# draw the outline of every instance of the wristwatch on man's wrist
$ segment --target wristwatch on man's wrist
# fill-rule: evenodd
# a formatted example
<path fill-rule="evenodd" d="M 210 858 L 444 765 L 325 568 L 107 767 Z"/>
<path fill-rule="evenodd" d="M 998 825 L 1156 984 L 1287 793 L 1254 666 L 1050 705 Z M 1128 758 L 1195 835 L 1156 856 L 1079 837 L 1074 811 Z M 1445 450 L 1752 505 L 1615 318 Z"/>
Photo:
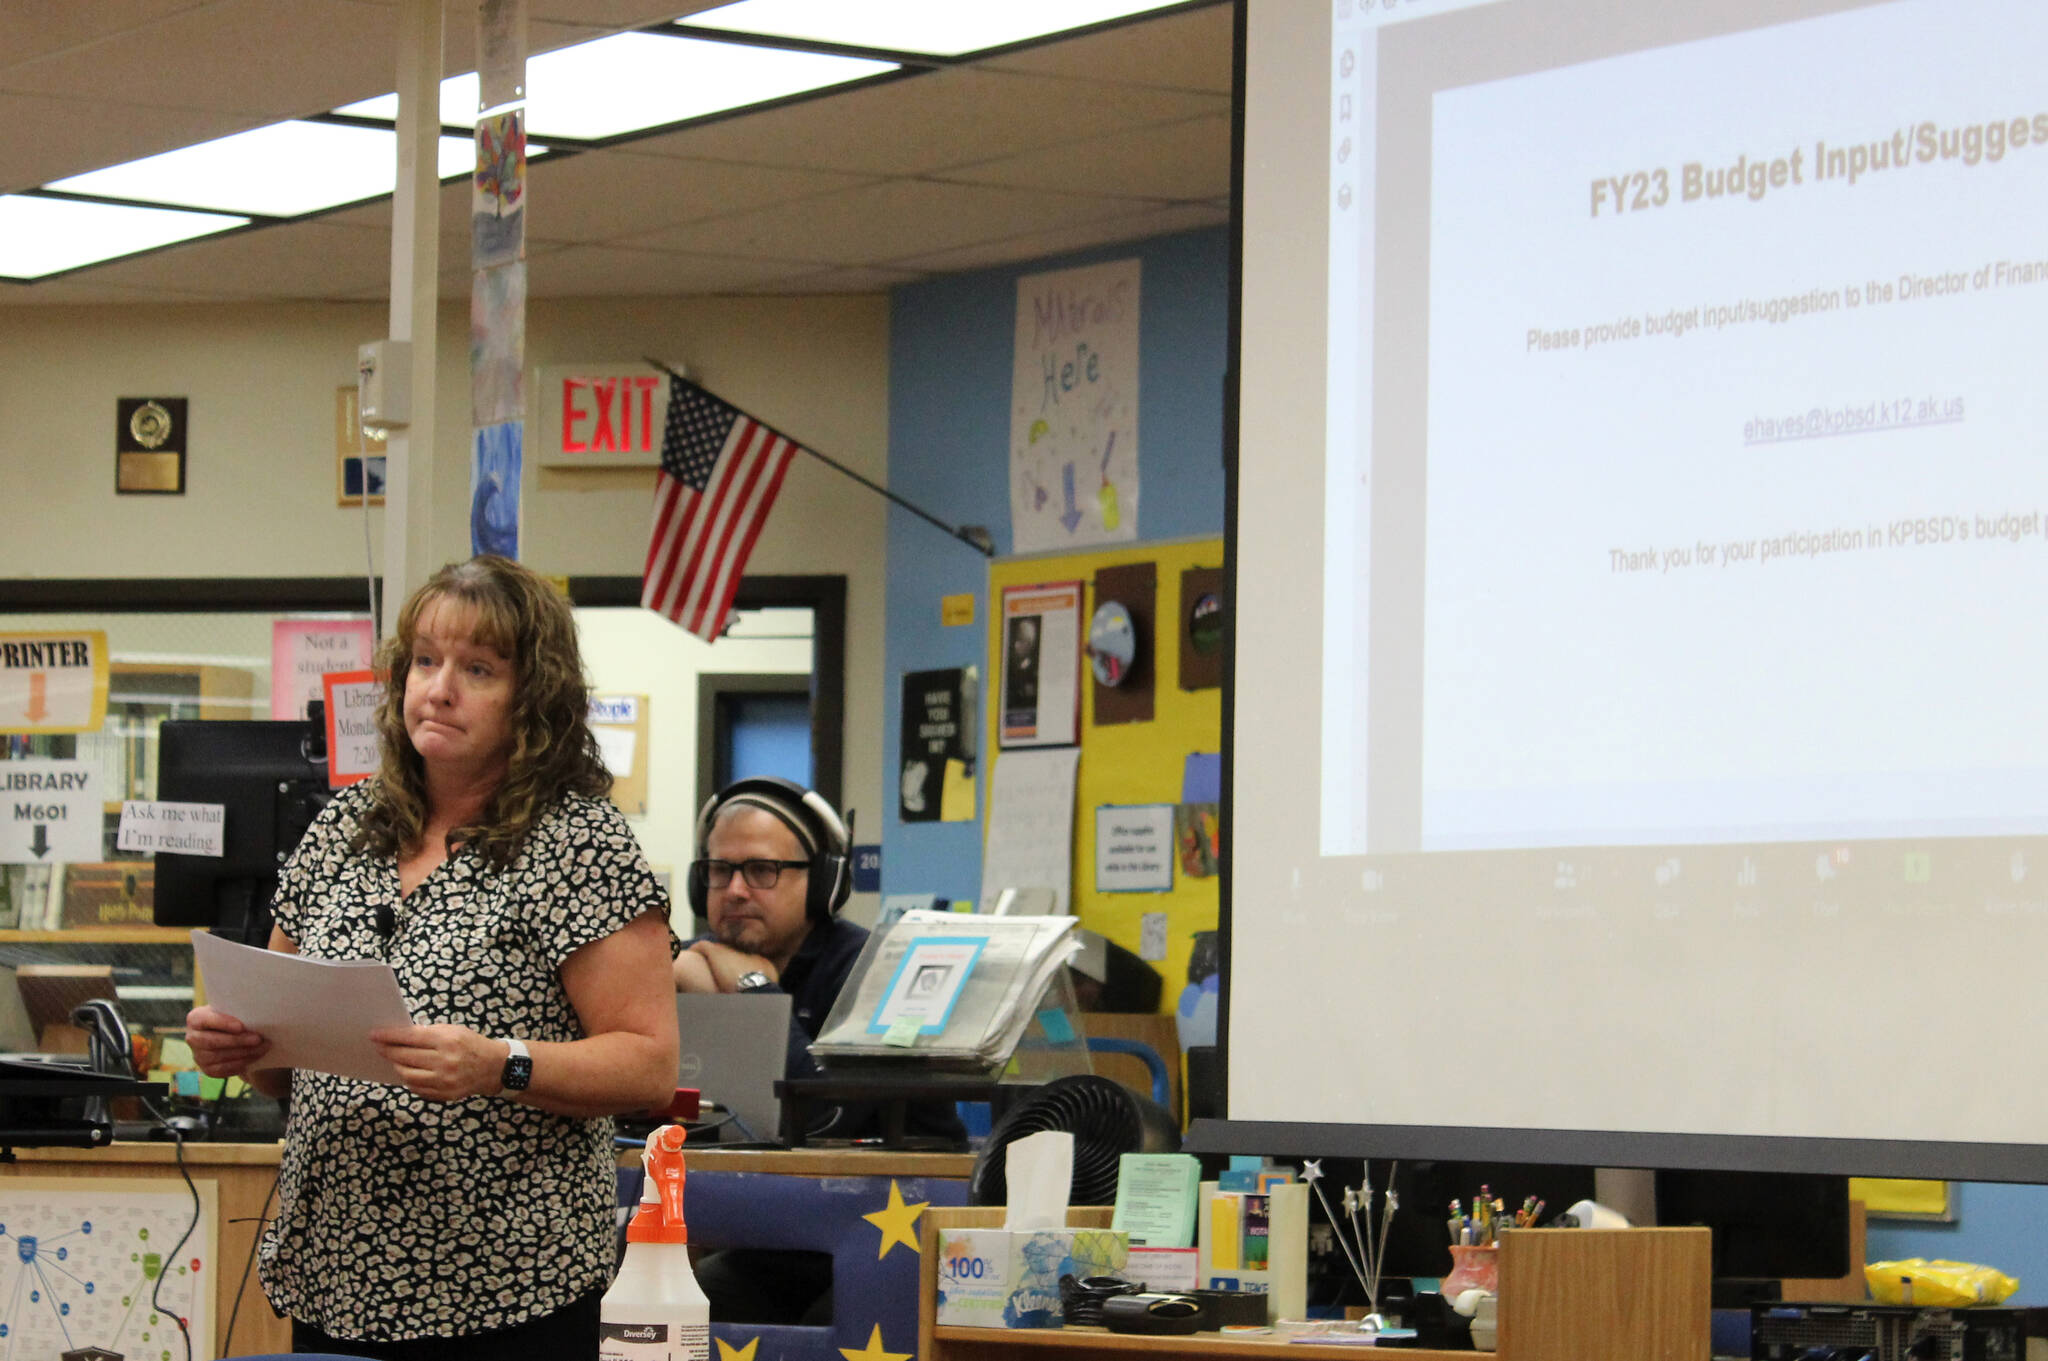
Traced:
<path fill-rule="evenodd" d="M 506 1040 L 509 1051 L 501 1073 L 501 1085 L 506 1092 L 524 1091 L 529 1087 L 533 1072 L 533 1064 L 529 1049 L 523 1041 L 515 1038 Z"/>
<path fill-rule="evenodd" d="M 740 976 L 735 983 L 735 992 L 742 993 L 761 991 L 773 986 L 773 981 L 763 971 L 753 970 Z"/>

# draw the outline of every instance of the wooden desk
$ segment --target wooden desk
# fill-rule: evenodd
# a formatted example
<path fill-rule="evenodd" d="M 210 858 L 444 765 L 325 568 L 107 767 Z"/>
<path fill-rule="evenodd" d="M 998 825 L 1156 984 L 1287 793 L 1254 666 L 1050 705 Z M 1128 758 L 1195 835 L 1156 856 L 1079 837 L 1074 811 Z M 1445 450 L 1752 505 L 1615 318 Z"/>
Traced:
<path fill-rule="evenodd" d="M 1709 1354 L 1710 1239 L 1706 1229 L 1624 1230 L 1535 1230 L 1503 1234 L 1499 1356 L 1506 1361 L 1588 1361 L 1592 1358 L 1626 1358 L 1630 1361 L 1705 1361 Z M 1071 1361 L 1121 1361 L 1133 1354 L 1169 1356 L 1356 1358 L 1358 1347 L 1292 1342 L 1283 1337 L 1246 1337 L 1209 1332 L 1185 1337 L 1141 1337 L 1079 1327 L 1055 1330 L 1016 1330 L 936 1325 L 937 1235 L 945 1227 L 999 1227 L 1002 1209 L 932 1209 L 923 1215 L 919 1311 L 919 1361 L 996 1361 L 1018 1354 L 1054 1351 Z M 1107 1227 L 1112 1211 L 1104 1206 L 1070 1210 L 1069 1223 L 1076 1227 Z M 1403 1350 L 1397 1354 L 1423 1361 L 1448 1361 L 1480 1355 L 1469 1351 Z"/>
<path fill-rule="evenodd" d="M 244 1269 L 262 1227 L 260 1221 L 277 1175 L 281 1144 L 188 1143 L 184 1161 L 195 1181 L 213 1180 L 218 1194 L 217 1265 L 214 1298 L 218 1355 Z M 966 1181 L 976 1160 L 972 1154 L 924 1153 L 845 1149 L 723 1150 L 706 1146 L 686 1148 L 686 1165 L 691 1171 L 753 1173 L 820 1179 L 853 1177 L 916 1178 Z M 117 1143 L 108 1149 L 20 1149 L 17 1163 L 0 1165 L 0 1177 L 127 1178 L 181 1182 L 171 1143 Z M 233 1355 L 290 1351 L 290 1324 L 272 1310 L 252 1268 L 232 1337 Z M 621 1150 L 621 1166 L 639 1167 L 638 1150 Z"/>

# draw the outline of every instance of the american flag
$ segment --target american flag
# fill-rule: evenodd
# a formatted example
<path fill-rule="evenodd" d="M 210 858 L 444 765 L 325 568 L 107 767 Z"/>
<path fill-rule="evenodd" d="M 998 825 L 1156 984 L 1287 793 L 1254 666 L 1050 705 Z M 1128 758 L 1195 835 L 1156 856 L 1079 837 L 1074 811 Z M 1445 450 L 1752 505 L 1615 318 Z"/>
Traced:
<path fill-rule="evenodd" d="M 710 642 L 724 629 L 744 567 L 798 445 L 694 384 L 672 376 L 652 528 L 643 579 L 642 603 Z"/>

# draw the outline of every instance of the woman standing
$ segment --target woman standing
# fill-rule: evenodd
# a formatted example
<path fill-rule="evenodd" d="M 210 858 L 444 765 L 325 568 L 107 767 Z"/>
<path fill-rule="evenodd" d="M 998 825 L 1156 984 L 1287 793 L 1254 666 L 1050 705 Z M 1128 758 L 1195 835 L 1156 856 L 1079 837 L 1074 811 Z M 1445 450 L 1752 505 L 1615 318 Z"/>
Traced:
<path fill-rule="evenodd" d="M 666 1104 L 678 1067 L 667 901 L 619 812 L 604 797 L 611 783 L 586 724 L 588 697 L 569 603 L 544 580 L 510 560 L 487 556 L 444 568 L 407 601 L 378 659 L 391 678 L 378 721 L 384 754 L 379 775 L 338 794 L 311 828 L 280 876 L 270 948 L 326 959 L 386 959 L 395 969 L 415 1024 L 372 1034 L 403 1086 L 265 1067 L 268 1040 L 210 1007 L 191 1012 L 187 1032 L 201 1070 L 212 1076 L 248 1074 L 261 1091 L 291 1098 L 276 1217 L 263 1240 L 260 1274 L 274 1307 L 293 1318 L 294 1348 L 388 1358 L 596 1358 L 598 1305 L 614 1265 L 612 1114 Z"/>

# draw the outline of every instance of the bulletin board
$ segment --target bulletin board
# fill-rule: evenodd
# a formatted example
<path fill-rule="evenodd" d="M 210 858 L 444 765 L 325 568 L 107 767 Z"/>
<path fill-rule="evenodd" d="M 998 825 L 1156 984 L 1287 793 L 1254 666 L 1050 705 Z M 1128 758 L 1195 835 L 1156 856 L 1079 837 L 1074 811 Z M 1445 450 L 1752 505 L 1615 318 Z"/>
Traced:
<path fill-rule="evenodd" d="M 1086 583 L 1083 629 L 1095 608 L 1094 578 L 1100 569 L 1150 562 L 1158 568 L 1154 635 L 1142 640 L 1154 668 L 1153 717 L 1148 721 L 1096 725 L 1095 686 L 1083 677 L 1080 753 L 1077 782 L 1071 903 L 1080 925 L 1139 955 L 1144 915 L 1165 913 L 1167 932 L 1165 959 L 1151 961 L 1163 978 L 1160 1011 L 1171 1015 L 1185 983 L 1194 933 L 1218 928 L 1220 878 L 1187 878 L 1176 864 L 1173 889 L 1162 893 L 1100 893 L 1095 886 L 1095 809 L 1104 805 L 1179 803 L 1186 756 L 1220 751 L 1221 688 L 1181 689 L 1179 628 L 1191 603 L 1180 600 L 1182 572 L 1192 568 L 1220 568 L 1224 562 L 1221 537 L 1151 543 L 1082 553 L 1012 558 L 990 564 L 988 600 L 998 602 L 1005 587 L 1078 579 Z M 1000 704 L 985 703 L 984 766 L 999 754 Z M 991 607 L 986 675 L 1000 676 L 1002 636 L 998 609 Z"/>

